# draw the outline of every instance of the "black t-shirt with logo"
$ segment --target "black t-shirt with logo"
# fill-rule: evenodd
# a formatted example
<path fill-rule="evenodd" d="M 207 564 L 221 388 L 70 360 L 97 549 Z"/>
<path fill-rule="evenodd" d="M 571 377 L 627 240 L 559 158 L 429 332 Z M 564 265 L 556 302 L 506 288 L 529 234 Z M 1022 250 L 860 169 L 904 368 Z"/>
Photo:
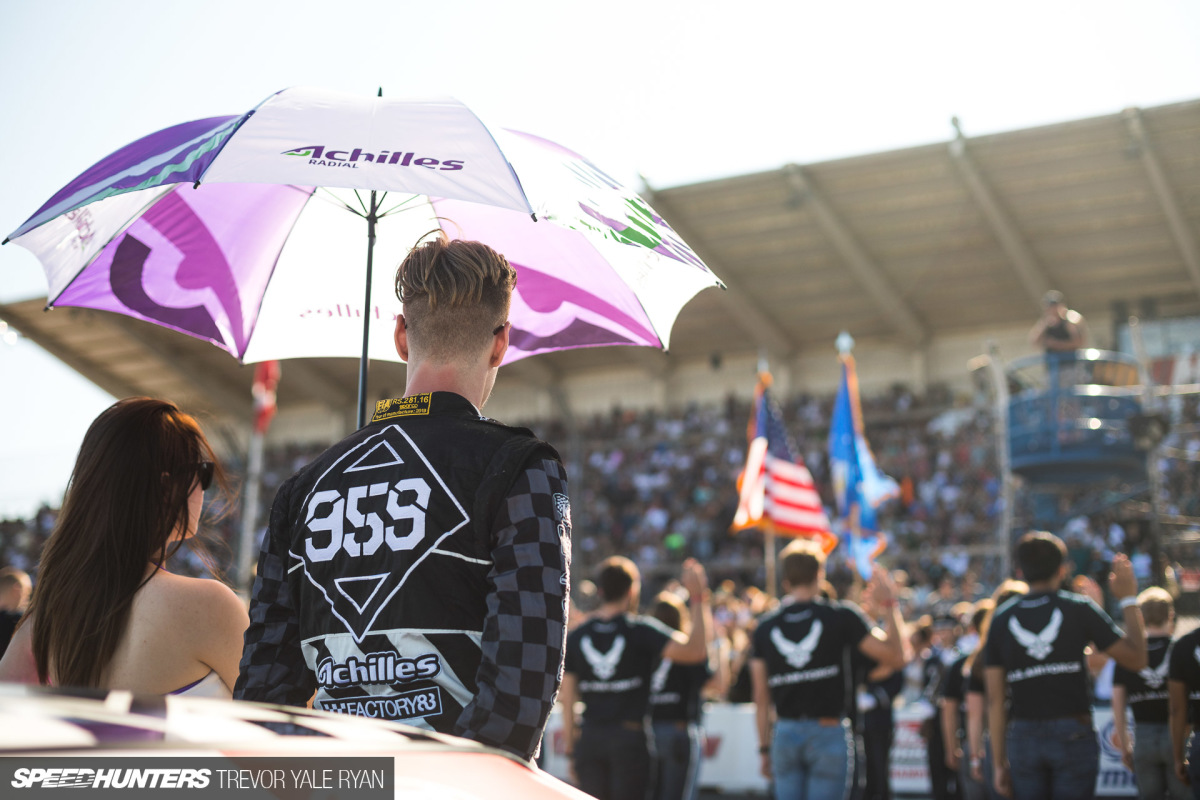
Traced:
<path fill-rule="evenodd" d="M 623 615 L 608 619 L 592 618 L 568 635 L 565 671 L 576 675 L 579 693 L 586 706 L 583 715 L 583 723 L 642 722 L 648 714 L 652 677 L 662 658 L 663 651 L 672 636 L 672 631 L 654 618 Z"/>
<path fill-rule="evenodd" d="M 651 691 L 650 700 L 652 721 L 676 721 L 699 722 L 701 709 L 701 691 L 713 673 L 707 662 L 690 665 L 673 663 L 670 659 L 663 659 L 651 678 Z"/>
<path fill-rule="evenodd" d="M 970 654 L 965 654 L 953 661 L 946 669 L 942 676 L 938 694 L 944 701 L 957 704 L 965 719 L 966 705 L 966 694 L 968 690 L 967 676 L 965 672 L 965 666 Z"/>
<path fill-rule="evenodd" d="M 1125 687 L 1126 701 L 1137 723 L 1168 723 L 1168 672 L 1170 664 L 1171 640 L 1169 636 L 1153 636 L 1147 638 L 1148 666 L 1136 673 L 1119 665 L 1115 666 L 1113 683 Z"/>
<path fill-rule="evenodd" d="M 1200 719 L 1200 627 L 1174 641 L 1170 656 L 1168 674 L 1169 680 L 1182 682 L 1187 686 L 1189 701 L 1189 719 L 1194 723 Z"/>
<path fill-rule="evenodd" d="M 851 653 L 870 632 L 870 623 L 854 604 L 818 600 L 799 602 L 784 606 L 761 617 L 754 635 L 752 657 L 764 660 L 767 669 L 770 694 L 778 716 L 782 718 L 843 718 L 847 716 L 848 700 L 852 695 Z"/>
<path fill-rule="evenodd" d="M 1010 716 L 1015 719 L 1047 719 L 1090 714 L 1091 683 L 1083 651 L 1089 643 L 1105 651 L 1122 637 L 1122 633 L 1096 604 L 1084 596 L 1060 590 L 1056 592 L 1040 592 L 1013 599 L 998 609 L 993 619 L 985 648 L 987 666 L 1004 667 L 1012 701 Z"/>
<path fill-rule="evenodd" d="M 886 731 L 894 728 L 892 705 L 894 699 L 903 690 L 904 680 L 903 670 L 892 671 L 888 677 L 878 681 L 871 681 L 868 676 L 878 666 L 878 662 L 854 648 L 851 652 L 853 681 L 858 691 L 862 693 L 864 705 L 854 702 L 848 704 L 851 721 L 858 730 Z"/>

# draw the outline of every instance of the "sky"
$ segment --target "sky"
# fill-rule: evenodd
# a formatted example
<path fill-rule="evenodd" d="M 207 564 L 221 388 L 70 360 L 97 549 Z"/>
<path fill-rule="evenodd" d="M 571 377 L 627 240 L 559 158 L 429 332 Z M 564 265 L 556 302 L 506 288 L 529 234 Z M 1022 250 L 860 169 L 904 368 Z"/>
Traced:
<path fill-rule="evenodd" d="M 441 0 L 434 2 L 216 0 L 194 3 L 129 0 L 0 0 L 0 235 L 10 232 L 83 169 L 128 142 L 181 121 L 245 112 L 279 89 L 302 84 L 365 94 L 457 97 L 490 124 L 537 133 L 581 152 L 624 183 L 659 188 L 951 139 L 951 116 L 958 116 L 968 137 L 1200 98 L 1200 4 L 1190 0 L 947 2 L 757 2 L 549 2 Z M 23 338 L 9 344 L 0 331 L 0 517 L 28 515 L 42 502 L 58 505 L 86 425 L 113 399 Z M 0 302 L 46 296 L 46 284 L 37 259 L 13 244 L 0 248 Z"/>

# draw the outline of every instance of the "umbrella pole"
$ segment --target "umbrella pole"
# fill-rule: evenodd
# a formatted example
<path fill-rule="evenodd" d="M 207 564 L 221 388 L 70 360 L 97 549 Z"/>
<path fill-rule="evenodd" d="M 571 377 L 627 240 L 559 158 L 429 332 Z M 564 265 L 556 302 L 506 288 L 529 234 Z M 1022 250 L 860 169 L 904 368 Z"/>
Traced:
<path fill-rule="evenodd" d="M 376 193 L 373 189 L 370 194 L 370 209 L 366 218 L 368 226 L 368 246 L 366 268 L 366 282 L 363 312 L 363 335 L 362 352 L 360 360 L 358 388 L 358 404 L 356 429 L 363 427 L 366 421 L 366 403 L 369 335 L 373 277 L 373 253 L 376 237 L 377 207 Z"/>

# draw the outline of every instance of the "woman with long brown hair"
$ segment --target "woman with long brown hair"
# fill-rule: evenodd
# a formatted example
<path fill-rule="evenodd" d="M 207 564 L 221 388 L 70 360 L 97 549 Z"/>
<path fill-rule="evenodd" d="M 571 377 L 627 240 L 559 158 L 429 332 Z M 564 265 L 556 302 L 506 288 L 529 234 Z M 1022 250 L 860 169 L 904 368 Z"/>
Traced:
<path fill-rule="evenodd" d="M 163 566 L 184 541 L 197 534 L 204 493 L 214 479 L 224 488 L 224 476 L 197 422 L 169 402 L 143 397 L 120 400 L 97 417 L 85 434 L 55 528 L 41 555 L 36 583 L 29 608 L 0 664 L 0 681 L 229 697 L 236 678 L 247 616 L 243 602 L 222 582 L 174 575 Z"/>

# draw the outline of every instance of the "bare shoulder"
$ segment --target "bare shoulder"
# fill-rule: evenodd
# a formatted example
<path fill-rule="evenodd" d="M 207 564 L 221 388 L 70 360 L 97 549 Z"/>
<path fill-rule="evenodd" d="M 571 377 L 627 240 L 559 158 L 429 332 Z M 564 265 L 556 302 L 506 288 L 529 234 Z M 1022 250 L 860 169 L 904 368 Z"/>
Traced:
<path fill-rule="evenodd" d="M 198 623 L 210 622 L 215 618 L 227 618 L 231 616 L 238 619 L 246 615 L 245 605 L 232 589 L 219 580 L 187 577 L 164 572 L 155 576 L 143 590 L 150 605 L 175 618 L 193 621 Z"/>

